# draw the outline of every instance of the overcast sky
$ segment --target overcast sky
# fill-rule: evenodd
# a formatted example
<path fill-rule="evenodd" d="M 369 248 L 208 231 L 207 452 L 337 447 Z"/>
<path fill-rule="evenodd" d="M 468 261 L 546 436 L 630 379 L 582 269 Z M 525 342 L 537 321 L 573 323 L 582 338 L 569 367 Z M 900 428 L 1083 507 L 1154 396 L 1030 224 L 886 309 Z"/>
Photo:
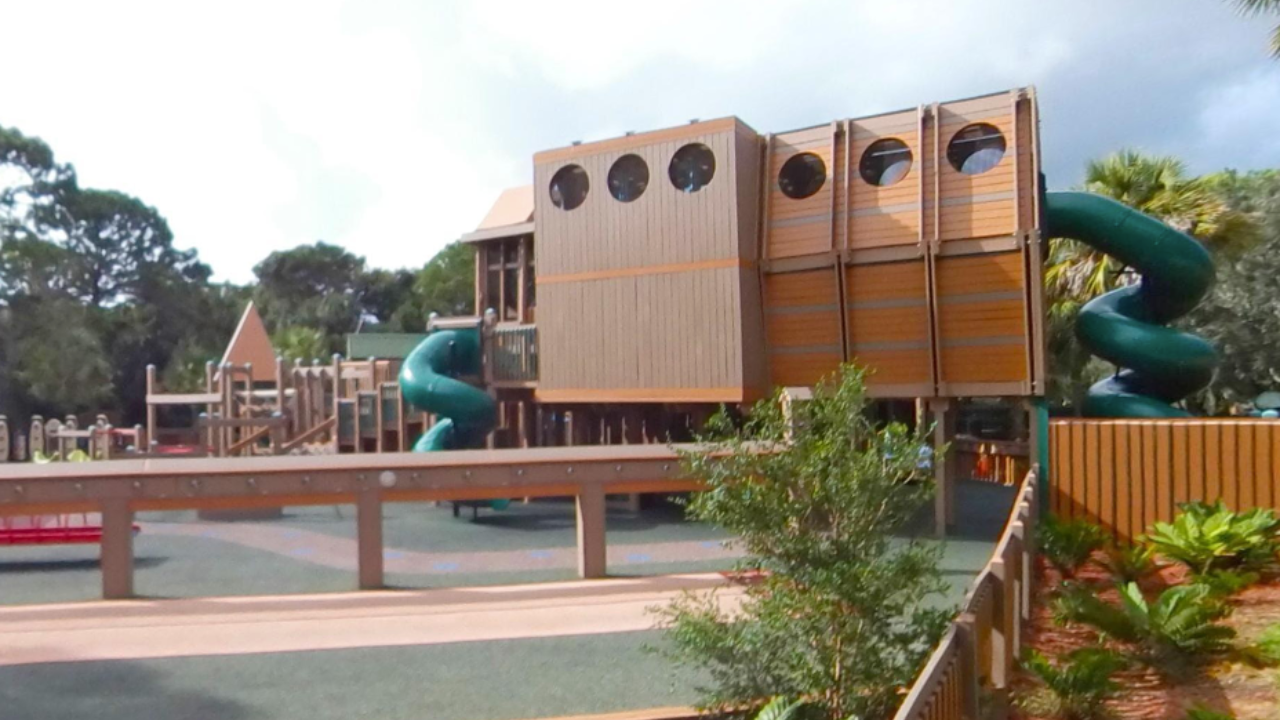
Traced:
<path fill-rule="evenodd" d="M 1243 19 L 1223 0 L 833 0 L 829 2 L 657 0 L 561 2 L 479 0 L 468 4 L 409 0 L 202 3 L 129 0 L 81 2 L 0 0 L 0 123 L 46 139 L 61 159 L 75 163 L 83 185 L 123 190 L 157 207 L 168 219 L 181 247 L 196 247 L 221 280 L 250 281 L 252 266 L 269 252 L 321 239 L 343 245 L 381 267 L 419 266 L 444 244 L 477 224 L 502 187 L 530 182 L 532 152 L 569 143 L 733 114 L 760 131 L 776 131 L 1026 85 L 1039 89 L 1046 171 L 1054 188 L 1078 183 L 1086 159 L 1127 146 L 1182 156 L 1194 171 L 1280 167 L 1280 63 L 1267 58 L 1266 40 L 1274 18 Z"/>

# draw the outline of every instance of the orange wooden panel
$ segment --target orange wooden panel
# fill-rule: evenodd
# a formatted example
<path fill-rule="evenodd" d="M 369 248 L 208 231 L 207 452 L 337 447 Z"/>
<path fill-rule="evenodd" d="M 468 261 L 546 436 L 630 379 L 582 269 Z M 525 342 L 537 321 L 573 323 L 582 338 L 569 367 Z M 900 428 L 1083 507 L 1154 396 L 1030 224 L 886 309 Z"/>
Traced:
<path fill-rule="evenodd" d="M 1071 449 L 1072 467 L 1070 475 L 1070 496 L 1072 501 L 1070 512 L 1070 517 L 1082 517 L 1085 498 L 1084 475 L 1083 471 L 1086 461 L 1085 427 L 1081 424 L 1072 424 L 1071 429 Z"/>
<path fill-rule="evenodd" d="M 1025 348 L 1022 344 L 1010 345 L 945 347 L 943 351 L 942 374 L 945 381 L 949 383 L 974 383 L 1019 382 L 1027 380 L 1027 372 Z"/>
<path fill-rule="evenodd" d="M 1064 479 L 1068 477 L 1070 464 L 1070 427 L 1064 423 L 1054 423 L 1050 422 L 1050 446 L 1049 457 L 1053 469 L 1051 475 L 1054 487 L 1050 494 L 1049 503 L 1050 511 L 1056 515 L 1065 515 L 1062 488 L 1067 485 Z"/>
<path fill-rule="evenodd" d="M 1256 460 L 1254 442 L 1254 428 L 1250 425 L 1236 425 L 1232 428 L 1236 437 L 1238 488 L 1238 502 L 1242 510 L 1258 506 L 1257 494 L 1255 488 L 1255 466 Z"/>
<path fill-rule="evenodd" d="M 1096 508 L 1101 525 L 1111 531 L 1116 527 L 1115 511 L 1114 462 L 1115 462 L 1113 434 L 1114 430 L 1113 424 L 1100 424 L 1094 426 L 1098 434 L 1096 448 L 1096 461 L 1090 465 L 1096 465 L 1096 500 L 1092 505 Z"/>
<path fill-rule="evenodd" d="M 842 360 L 841 355 L 836 353 L 786 354 L 771 354 L 770 362 L 772 383 L 777 386 L 811 386 L 837 370 Z"/>
<path fill-rule="evenodd" d="M 1156 463 L 1156 439 L 1155 424 L 1151 422 L 1140 422 L 1143 449 L 1142 458 L 1143 467 L 1142 471 L 1144 491 L 1143 516 L 1141 526 L 1144 531 L 1155 521 L 1160 518 L 1158 514 L 1158 497 Z"/>
<path fill-rule="evenodd" d="M 1205 427 L 1203 422 L 1196 422 L 1188 425 L 1188 499 L 1202 499 L 1206 497 L 1205 459 Z"/>
<path fill-rule="evenodd" d="M 927 350 L 890 350 L 854 352 L 851 360 L 867 368 L 871 373 L 867 383 L 871 386 L 880 385 L 929 383 L 931 379 L 930 357 Z"/>
<path fill-rule="evenodd" d="M 1223 500 L 1230 509 L 1241 510 L 1239 494 L 1240 479 L 1237 466 L 1237 426 L 1229 423 L 1223 423 L 1220 427 L 1222 487 Z"/>
<path fill-rule="evenodd" d="M 939 258 L 937 280 L 938 294 L 943 297 L 956 295 L 1017 290 L 1023 288 L 1023 266 L 1021 254 L 1015 252 Z"/>
<path fill-rule="evenodd" d="M 1155 519 L 1164 520 L 1172 519 L 1173 514 L 1173 475 L 1170 463 L 1172 450 L 1171 426 L 1167 423 L 1161 423 L 1155 426 L 1156 484 L 1157 492 L 1156 515 Z"/>
<path fill-rule="evenodd" d="M 1026 332 L 1024 305 L 1021 299 L 978 302 L 942 302 L 939 306 L 939 331 L 942 337 L 947 339 L 959 338 L 1023 336 Z"/>
<path fill-rule="evenodd" d="M 770 308 L 821 305 L 828 305 L 838 302 L 835 275 L 830 267 L 817 270 L 791 273 L 766 274 L 764 279 L 766 298 L 766 306 Z"/>
<path fill-rule="evenodd" d="M 1187 424 L 1179 424 L 1172 427 L 1172 441 L 1170 460 L 1173 472 L 1172 495 L 1173 507 L 1186 502 L 1190 499 L 1189 479 L 1191 460 L 1188 451 L 1190 429 Z"/>
<path fill-rule="evenodd" d="M 926 286 L 923 262 L 919 261 L 865 265 L 854 265 L 846 268 L 846 298 L 848 302 L 856 302 L 872 300 L 916 298 L 925 300 Z"/>
<path fill-rule="evenodd" d="M 928 308 L 923 305 L 910 307 L 854 309 L 846 310 L 850 342 L 855 343 L 919 340 L 927 340 L 929 327 Z"/>
<path fill-rule="evenodd" d="M 833 311 L 823 312 L 778 314 L 768 315 L 766 319 L 766 329 L 769 347 L 832 346 L 839 346 L 841 342 L 839 315 Z"/>
<path fill-rule="evenodd" d="M 1255 448 L 1257 455 L 1257 475 L 1258 483 L 1257 500 L 1259 506 L 1275 508 L 1277 500 L 1274 486 L 1280 481 L 1280 469 L 1277 465 L 1277 457 L 1274 453 L 1275 443 L 1280 442 L 1280 427 L 1273 423 L 1255 425 Z"/>
<path fill-rule="evenodd" d="M 1131 453 L 1135 451 L 1130 445 L 1131 432 L 1128 424 L 1113 424 L 1115 450 L 1114 477 L 1116 504 L 1116 532 L 1123 537 L 1129 538 L 1134 536 L 1133 510 L 1134 497 L 1132 477 L 1129 472 Z"/>
<path fill-rule="evenodd" d="M 1211 503 L 1216 501 L 1222 497 L 1222 480 L 1220 459 L 1221 455 L 1220 446 L 1220 425 L 1216 422 L 1206 422 L 1205 427 L 1205 468 L 1206 484 L 1204 500 Z"/>

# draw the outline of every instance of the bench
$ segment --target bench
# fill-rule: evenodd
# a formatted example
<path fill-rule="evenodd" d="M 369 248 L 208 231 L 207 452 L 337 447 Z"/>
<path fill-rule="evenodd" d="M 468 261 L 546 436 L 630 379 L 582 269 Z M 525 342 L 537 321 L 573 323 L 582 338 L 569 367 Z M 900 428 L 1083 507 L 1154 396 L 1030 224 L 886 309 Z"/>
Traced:
<path fill-rule="evenodd" d="M 84 544 L 99 544 L 102 539 L 102 528 L 98 526 L 81 525 L 77 526 L 29 527 L 14 528 L 10 527 L 0 527 L 0 546 L 22 546 Z M 135 523 L 132 534 L 137 535 L 141 530 Z"/>

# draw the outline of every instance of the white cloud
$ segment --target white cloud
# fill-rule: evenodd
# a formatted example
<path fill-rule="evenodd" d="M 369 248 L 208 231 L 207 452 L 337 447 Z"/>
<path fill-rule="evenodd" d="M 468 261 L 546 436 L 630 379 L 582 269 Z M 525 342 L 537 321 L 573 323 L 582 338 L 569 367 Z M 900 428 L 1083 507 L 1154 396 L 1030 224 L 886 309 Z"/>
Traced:
<path fill-rule="evenodd" d="M 418 266 L 450 239 L 473 227 L 502 188 L 528 180 L 533 151 L 628 129 L 643 130 L 698 117 L 737 114 L 763 132 L 1034 83 L 1040 88 L 1047 165 L 1057 185 L 1073 183 L 1084 158 L 1125 145 L 1142 145 L 1188 157 L 1196 169 L 1280 163 L 1272 121 L 1280 110 L 1276 66 L 1265 57 L 1266 19 L 1243 21 L 1221 2 L 1086 0 L 739 1 L 658 0 L 626 4 L 581 0 L 551 3 L 481 0 L 466 5 L 393 0 L 221 3 L 213 11 L 184 3 L 120 0 L 113 2 L 44 2 L 7 5 L 5 42 L 0 43 L 0 123 L 46 138 L 62 159 L 75 162 L 84 184 L 134 193 L 167 215 L 182 246 L 195 246 L 222 278 L 244 281 L 267 252 L 321 239 L 342 244 L 380 266 Z"/>

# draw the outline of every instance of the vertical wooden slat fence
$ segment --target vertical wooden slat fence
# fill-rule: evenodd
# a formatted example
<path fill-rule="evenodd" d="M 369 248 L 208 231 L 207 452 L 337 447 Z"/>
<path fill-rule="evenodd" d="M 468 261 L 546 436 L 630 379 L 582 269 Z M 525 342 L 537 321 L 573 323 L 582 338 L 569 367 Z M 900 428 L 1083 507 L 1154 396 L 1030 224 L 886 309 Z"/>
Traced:
<path fill-rule="evenodd" d="M 1131 539 L 1147 531 L 1155 521 L 1171 521 L 1179 504 L 1197 500 L 1211 502 L 1221 499 L 1231 508 L 1277 507 L 1277 485 L 1280 481 L 1280 421 L 1243 418 L 1239 419 L 1055 420 L 1050 423 L 1050 510 L 1058 515 L 1095 521 L 1122 539 Z"/>
<path fill-rule="evenodd" d="M 972 720 L 1007 717 L 1007 694 L 1016 659 L 1020 653 L 1023 623 L 1030 619 L 1029 605 L 1033 567 L 1031 562 L 1037 513 L 1036 476 L 1034 470 L 1025 475 L 1015 505 L 991 559 L 972 585 L 959 614 L 950 626 L 906 696 L 894 720 Z"/>

